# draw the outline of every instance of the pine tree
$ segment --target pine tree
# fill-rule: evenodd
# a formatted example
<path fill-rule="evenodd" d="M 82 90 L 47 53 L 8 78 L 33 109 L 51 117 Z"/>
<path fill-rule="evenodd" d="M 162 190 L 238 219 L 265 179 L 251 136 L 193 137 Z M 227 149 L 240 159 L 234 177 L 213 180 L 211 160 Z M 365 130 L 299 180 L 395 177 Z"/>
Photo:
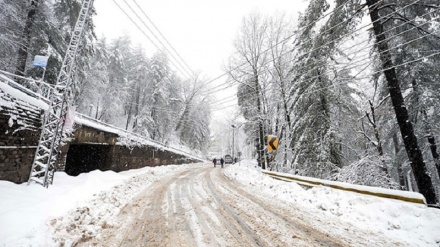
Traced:
<path fill-rule="evenodd" d="M 292 124 L 293 137 L 291 142 L 294 149 L 294 165 L 299 169 L 299 173 L 310 176 L 328 178 L 344 165 L 342 161 L 341 144 L 337 144 L 343 137 L 339 128 L 341 124 L 339 114 L 356 113 L 353 99 L 350 95 L 356 92 L 347 85 L 350 81 L 349 71 L 342 70 L 338 71 L 337 64 L 332 61 L 337 57 L 338 48 L 337 46 L 356 25 L 357 21 L 349 22 L 344 21 L 351 18 L 357 14 L 356 3 L 345 4 L 347 1 L 336 1 L 333 14 L 329 18 L 322 26 L 317 26 L 317 21 L 330 9 L 330 5 L 325 0 L 316 0 L 310 2 L 305 14 L 300 19 L 299 27 L 302 27 L 299 33 L 297 46 L 298 58 L 293 68 L 295 75 L 292 86 L 292 113 L 295 119 Z"/>
<path fill-rule="evenodd" d="M 264 147 L 265 147 L 264 138 L 266 134 L 268 124 L 267 121 L 267 102 L 264 89 L 267 84 L 266 71 L 264 66 L 267 62 L 268 56 L 266 52 L 264 52 L 267 47 L 267 37 L 265 33 L 268 27 L 268 22 L 260 15 L 255 13 L 244 19 L 239 35 L 234 44 L 235 48 L 235 53 L 230 59 L 229 68 L 237 68 L 231 71 L 230 76 L 231 80 L 238 82 L 239 86 L 237 95 L 239 104 L 244 116 L 247 120 L 253 122 L 249 125 L 255 128 L 251 131 L 257 134 L 255 137 L 258 156 L 258 164 L 264 169 L 266 169 Z M 246 67 L 242 66 L 244 63 Z"/>
<path fill-rule="evenodd" d="M 0 60 L 0 69 L 11 72 L 14 72 L 16 68 L 17 56 L 17 52 L 24 44 L 19 40 L 23 35 L 24 24 L 26 19 L 25 12 L 26 6 L 24 1 L 4 0 L 0 0 L 0 57 L 4 58 Z"/>
<path fill-rule="evenodd" d="M 108 46 L 107 42 L 105 38 L 100 38 L 95 45 L 95 52 L 92 58 L 90 58 L 90 67 L 85 73 L 87 76 L 87 80 L 78 96 L 78 100 L 77 102 L 78 106 L 77 111 L 90 116 L 90 117 L 97 118 L 99 117 L 101 112 L 104 108 L 103 103 L 106 95 L 102 93 L 108 89 L 109 77 L 109 73 L 108 69 L 109 65 L 109 55 Z"/>

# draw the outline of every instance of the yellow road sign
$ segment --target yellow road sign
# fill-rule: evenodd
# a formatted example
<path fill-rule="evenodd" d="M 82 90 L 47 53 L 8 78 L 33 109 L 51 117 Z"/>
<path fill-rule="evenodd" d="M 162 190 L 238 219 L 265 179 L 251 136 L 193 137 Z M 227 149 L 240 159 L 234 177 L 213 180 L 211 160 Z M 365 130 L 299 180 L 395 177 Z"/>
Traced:
<path fill-rule="evenodd" d="M 268 135 L 267 142 L 268 142 L 267 144 L 269 153 L 270 152 L 272 152 L 277 150 L 278 143 L 278 139 L 277 137 L 272 135 Z"/>

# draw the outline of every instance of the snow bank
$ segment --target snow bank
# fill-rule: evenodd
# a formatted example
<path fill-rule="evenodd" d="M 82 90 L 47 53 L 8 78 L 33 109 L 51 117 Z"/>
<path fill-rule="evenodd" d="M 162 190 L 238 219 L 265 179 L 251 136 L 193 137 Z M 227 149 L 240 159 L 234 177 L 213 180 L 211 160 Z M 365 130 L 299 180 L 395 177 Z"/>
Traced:
<path fill-rule="evenodd" d="M 320 185 L 329 187 L 339 189 L 366 194 L 389 198 L 399 199 L 405 201 L 426 204 L 426 200 L 422 194 L 416 192 L 397 190 L 369 186 L 352 184 L 344 182 L 332 181 L 308 177 L 294 175 L 283 173 L 268 171 L 262 172 L 269 175 L 275 175 L 275 177 L 287 178 L 289 182 L 293 180 L 304 184 L 313 186 Z"/>
<path fill-rule="evenodd" d="M 19 185 L 5 181 L 0 181 L 0 246 L 34 246 L 37 242 L 37 246 L 58 246 L 64 243 L 68 246 L 73 243 L 65 242 L 65 239 L 79 239 L 95 232 L 100 228 L 109 227 L 113 218 L 125 204 L 147 186 L 153 182 L 173 173 L 197 166 L 197 164 L 189 165 L 174 165 L 158 167 L 149 167 L 117 173 L 110 171 L 103 172 L 98 170 L 83 174 L 76 177 L 69 176 L 62 172 L 56 172 L 54 184 L 48 189 L 35 184 L 28 186 L 24 183 Z M 53 229 L 57 229 L 52 240 L 48 235 Z M 77 222 L 72 226 L 71 222 Z"/>
<path fill-rule="evenodd" d="M 440 210 L 428 207 L 422 204 L 418 204 L 377 197 L 338 190 L 322 186 L 317 186 L 307 190 L 293 182 L 285 182 L 273 179 L 263 174 L 256 164 L 245 161 L 243 161 L 238 164 L 232 165 L 224 169 L 224 174 L 230 178 L 247 187 L 256 194 L 263 195 L 267 198 L 273 198 L 294 207 L 309 211 L 310 213 L 319 217 L 328 217 L 350 223 L 364 229 L 377 231 L 394 238 L 407 242 L 409 246 L 440 246 Z"/>

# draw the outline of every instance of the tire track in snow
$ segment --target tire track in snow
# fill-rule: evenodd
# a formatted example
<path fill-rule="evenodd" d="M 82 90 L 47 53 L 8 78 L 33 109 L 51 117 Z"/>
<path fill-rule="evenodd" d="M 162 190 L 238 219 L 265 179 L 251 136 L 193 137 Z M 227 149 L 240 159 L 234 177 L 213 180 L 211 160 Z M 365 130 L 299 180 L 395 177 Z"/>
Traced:
<path fill-rule="evenodd" d="M 310 217 L 306 215 L 306 211 L 297 212 L 288 205 L 277 205 L 275 201 L 259 195 L 255 195 L 228 179 L 223 173 L 223 168 L 202 167 L 192 168 L 161 179 L 145 189 L 121 210 L 113 226 L 98 233 L 99 238 L 84 242 L 83 246 L 217 246 L 367 246 L 369 236 L 362 237 L 362 232 L 352 236 L 341 230 L 342 238 L 333 231 L 331 236 L 322 229 L 324 223 Z M 360 237 L 360 241 L 356 241 L 355 237 Z M 350 230 L 356 232 L 356 228 Z"/>
<path fill-rule="evenodd" d="M 310 215 L 308 211 L 287 205 L 283 205 L 281 201 L 276 205 L 273 198 L 266 198 L 262 195 L 254 195 L 247 191 L 241 188 L 243 186 L 233 182 L 225 175 L 213 174 L 219 176 L 216 178 L 222 180 L 219 187 L 223 189 L 224 195 L 231 195 L 235 194 L 236 197 L 245 198 L 258 205 L 259 205 L 276 218 L 287 223 L 287 227 L 294 230 L 296 234 L 304 233 L 306 237 L 313 241 L 313 246 L 378 246 L 406 246 L 405 244 L 393 239 L 390 239 L 378 232 L 363 231 L 352 225 L 335 221 L 329 218 L 327 222 L 323 222 L 321 218 Z M 332 231 L 328 232 L 329 224 Z M 298 246 L 311 246 L 309 244 Z M 336 232 L 334 228 L 338 228 Z M 295 246 L 299 245 L 296 242 Z"/>
<path fill-rule="evenodd" d="M 264 240 L 266 244 L 257 246 L 349 246 L 336 239 L 334 239 L 310 227 L 305 227 L 293 220 L 295 217 L 290 212 L 281 214 L 277 212 L 273 209 L 273 204 L 264 203 L 249 193 L 239 188 L 239 186 L 231 182 L 222 174 L 218 174 L 212 173 L 208 179 L 211 180 L 219 181 L 215 189 L 219 191 L 221 197 L 227 199 L 230 203 L 235 202 L 236 205 L 232 208 L 243 218 L 246 218 L 246 221 L 259 236 Z"/>

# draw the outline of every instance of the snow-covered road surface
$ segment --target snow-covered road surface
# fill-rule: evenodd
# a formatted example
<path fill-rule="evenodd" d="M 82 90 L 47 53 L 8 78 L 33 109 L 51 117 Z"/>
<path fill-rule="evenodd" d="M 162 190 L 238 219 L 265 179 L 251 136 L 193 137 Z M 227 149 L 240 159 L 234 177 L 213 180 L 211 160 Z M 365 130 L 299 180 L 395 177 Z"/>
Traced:
<path fill-rule="evenodd" d="M 37 185 L 15 184 L 0 180 L 0 247 L 31 246 L 221 246 L 393 246 L 440 247 L 440 210 L 429 208 L 423 205 L 341 191 L 322 186 L 305 189 L 295 183 L 288 183 L 272 179 L 262 174 L 254 161 L 247 160 L 224 168 L 215 168 L 210 164 L 193 164 L 149 167 L 117 173 L 110 171 L 94 171 L 73 177 L 61 172 L 56 172 L 54 184 L 48 189 Z"/>
<path fill-rule="evenodd" d="M 77 246 L 374 246 L 406 246 L 377 232 L 368 232 L 343 222 L 327 222 L 321 217 L 310 217 L 309 213 L 298 208 L 293 208 L 273 199 L 269 200 L 263 195 L 258 195 L 248 192 L 238 184 L 233 182 L 224 175 L 222 169 L 205 166 L 192 168 L 173 174 L 155 182 L 152 186 L 146 188 L 123 208 L 112 223 L 93 234 L 77 240 Z"/>

